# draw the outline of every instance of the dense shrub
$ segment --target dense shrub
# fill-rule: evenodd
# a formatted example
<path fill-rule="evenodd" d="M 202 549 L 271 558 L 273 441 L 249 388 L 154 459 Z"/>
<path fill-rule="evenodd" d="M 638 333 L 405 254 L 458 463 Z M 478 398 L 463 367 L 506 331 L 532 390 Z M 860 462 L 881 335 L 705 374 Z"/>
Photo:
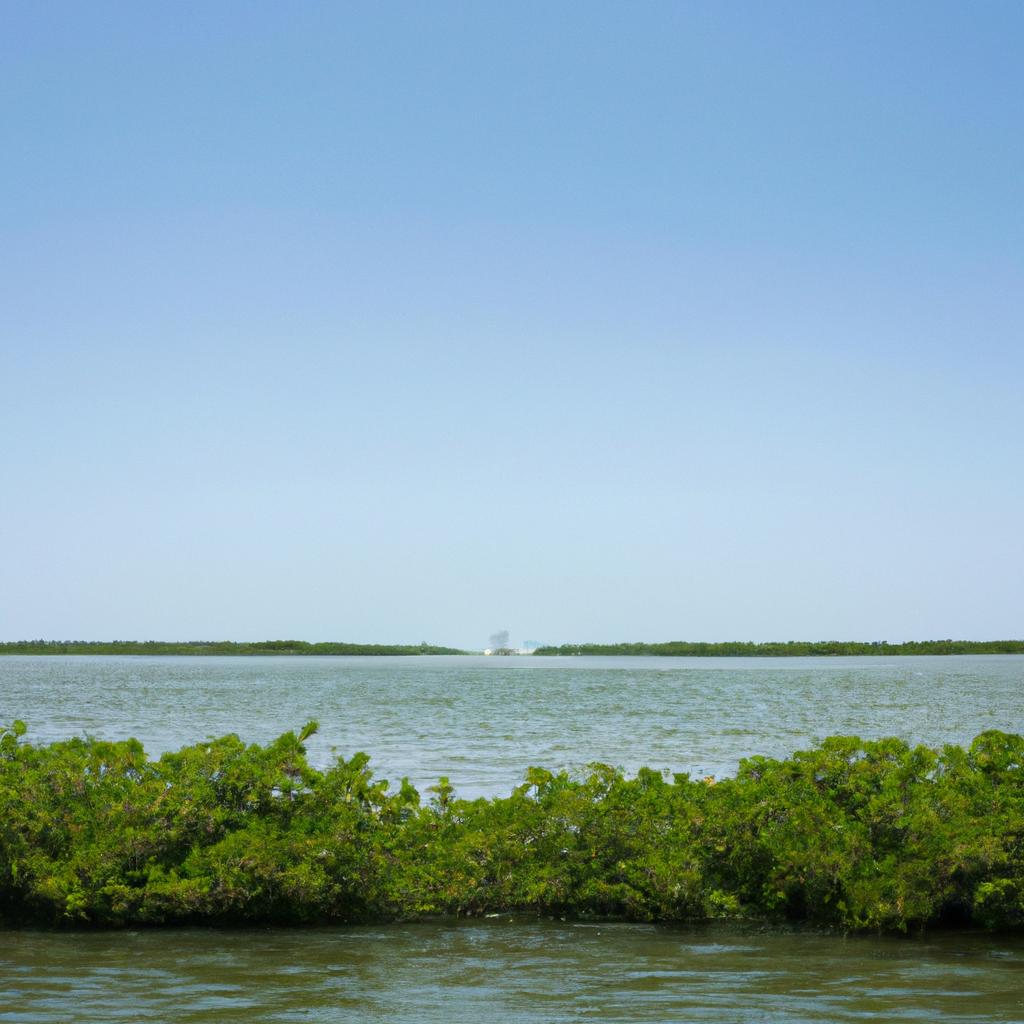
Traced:
<path fill-rule="evenodd" d="M 225 736 L 149 760 L 138 742 L 75 739 L 38 747 L 25 739 L 25 726 L 18 722 L 0 732 L 0 915 L 8 923 L 312 922 L 405 919 L 437 914 L 478 915 L 505 911 L 645 920 L 751 917 L 799 920 L 850 929 L 907 930 L 937 924 L 1024 928 L 1024 739 L 997 731 L 984 732 L 965 750 L 951 745 L 937 751 L 891 739 L 872 741 L 837 736 L 783 761 L 756 757 L 741 762 L 735 778 L 699 781 L 642 769 L 633 779 L 604 764 L 579 779 L 534 768 L 506 799 L 459 800 L 443 778 L 425 801 L 405 780 L 396 791 L 374 778 L 362 753 L 320 772 L 308 764 L 303 745 L 316 723 L 262 747 Z"/>

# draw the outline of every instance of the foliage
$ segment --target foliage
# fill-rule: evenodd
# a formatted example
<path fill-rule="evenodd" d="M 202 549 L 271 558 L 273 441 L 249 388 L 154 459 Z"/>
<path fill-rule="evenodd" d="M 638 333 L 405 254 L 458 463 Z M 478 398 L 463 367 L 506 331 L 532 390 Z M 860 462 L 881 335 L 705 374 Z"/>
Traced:
<path fill-rule="evenodd" d="M 858 656 L 989 654 L 1024 654 L 1024 640 L 967 641 L 937 640 L 897 643 L 844 641 L 751 643 L 741 641 L 717 643 L 673 641 L 664 643 L 574 644 L 539 647 L 533 652 L 537 655 L 586 655 L 742 657 Z M 455 655 L 468 653 L 459 649 L 422 643 L 414 645 L 361 644 L 341 642 L 312 643 L 299 640 L 277 640 L 254 642 L 213 641 L 56 641 L 39 639 L 0 643 L 0 655 L 365 655 Z M 490 638 L 495 653 L 514 653 L 507 646 L 507 630 Z M 506 642 L 496 644 L 503 636 Z"/>
<path fill-rule="evenodd" d="M 253 642 L 209 641 L 166 642 L 162 641 L 49 641 L 41 639 L 0 643 L 0 654 L 31 655 L 305 655 L 354 655 L 365 656 L 454 655 L 467 653 L 458 649 L 430 645 L 424 642 L 417 645 L 389 645 L 334 642 L 313 643 L 297 640 L 280 640 Z"/>
<path fill-rule="evenodd" d="M 740 641 L 715 643 L 675 641 L 659 643 L 573 644 L 540 647 L 534 651 L 535 655 L 647 656 L 754 657 L 853 656 L 1000 654 L 1024 654 L 1024 640 L 958 641 L 948 640 L 908 641 L 902 643 L 845 641 L 802 642 L 798 641 L 758 643 Z"/>
<path fill-rule="evenodd" d="M 321 772 L 307 762 L 304 745 L 317 723 L 260 747 L 230 734 L 148 760 L 140 743 L 80 738 L 39 746 L 27 741 L 23 722 L 0 730 L 0 915 L 7 923 L 116 925 L 182 922 L 343 922 L 508 912 L 653 921 L 745 917 L 806 921 L 848 929 L 905 930 L 939 924 L 1024 929 L 1024 738 L 995 731 L 980 734 L 968 749 L 912 747 L 901 740 L 834 737 L 784 760 L 745 759 L 734 778 L 703 781 L 641 769 L 634 778 L 596 763 L 582 779 L 533 767 L 507 798 L 462 800 L 442 778 L 426 802 L 405 779 L 397 790 L 374 778 L 365 754 L 339 759 Z"/>

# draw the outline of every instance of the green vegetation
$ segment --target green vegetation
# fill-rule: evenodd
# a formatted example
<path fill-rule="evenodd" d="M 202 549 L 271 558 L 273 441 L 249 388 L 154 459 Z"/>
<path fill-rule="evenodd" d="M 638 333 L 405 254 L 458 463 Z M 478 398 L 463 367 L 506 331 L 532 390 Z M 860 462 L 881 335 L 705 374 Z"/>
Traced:
<path fill-rule="evenodd" d="M 57 641 L 34 640 L 0 643 L 0 655 L 280 655 L 351 655 L 370 656 L 393 655 L 451 655 L 467 653 L 458 649 L 430 645 L 423 643 L 416 645 L 388 645 L 335 642 L 313 643 L 297 640 L 282 640 L 255 642 L 209 641 L 170 642 L 154 641 Z"/>
<path fill-rule="evenodd" d="M 537 648 L 534 655 L 632 655 L 742 657 L 857 656 L 997 654 L 1024 654 L 1024 640 L 956 641 L 955 640 L 909 641 L 903 643 L 838 641 L 803 642 L 799 641 L 756 643 L 738 641 L 714 643 L 675 641 L 659 643 L 569 644 Z"/>
<path fill-rule="evenodd" d="M 182 922 L 345 922 L 504 912 L 643 920 L 757 917 L 810 922 L 847 929 L 908 930 L 936 924 L 1024 929 L 1024 738 L 988 730 L 966 749 L 912 747 L 900 740 L 835 737 L 783 761 L 759 757 L 741 761 L 736 778 L 704 781 L 643 769 L 631 778 L 604 764 L 579 779 L 533 767 L 508 798 L 460 800 L 443 777 L 425 804 L 407 780 L 395 791 L 373 777 L 363 753 L 316 771 L 306 760 L 304 745 L 317 723 L 260 747 L 227 735 L 149 760 L 139 742 L 78 739 L 37 746 L 26 740 L 23 722 L 0 730 L 0 916 L 6 923 L 119 925 Z"/>
<path fill-rule="evenodd" d="M 1024 654 L 1024 640 L 978 641 L 937 640 L 890 644 L 884 641 L 868 643 L 849 641 L 753 643 L 740 641 L 716 643 L 674 641 L 662 643 L 576 644 L 540 647 L 534 653 L 538 655 L 655 655 L 668 656 L 773 657 L 867 655 L 882 656 L 905 655 L 1004 654 Z M 0 655 L 299 655 L 457 655 L 470 653 L 463 650 L 424 643 L 413 645 L 389 645 L 336 642 L 311 643 L 299 640 L 281 640 L 254 642 L 210 641 L 167 642 L 161 641 L 63 641 L 30 640 L 0 643 Z M 494 653 L 512 653 L 503 648 Z"/>

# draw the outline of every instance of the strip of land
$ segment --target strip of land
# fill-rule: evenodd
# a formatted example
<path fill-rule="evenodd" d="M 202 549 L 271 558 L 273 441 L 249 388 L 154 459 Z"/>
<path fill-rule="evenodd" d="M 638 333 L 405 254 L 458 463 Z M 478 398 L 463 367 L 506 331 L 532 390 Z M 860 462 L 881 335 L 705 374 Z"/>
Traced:
<path fill-rule="evenodd" d="M 847 641 L 723 642 L 599 643 L 568 644 L 538 647 L 531 653 L 541 656 L 799 657 L 822 656 L 879 656 L 997 654 L 1024 654 L 1024 640 L 965 641 L 961 640 L 933 640 L 896 643 Z M 254 642 L 215 641 L 73 641 L 27 640 L 0 643 L 0 655 L 158 655 L 165 656 L 228 655 L 342 655 L 365 656 L 465 655 L 477 652 L 424 643 L 412 645 L 365 644 L 345 642 L 310 642 L 298 640 L 277 640 Z M 501 650 L 497 654 L 516 654 L 511 650 Z"/>
<path fill-rule="evenodd" d="M 296 640 L 279 640 L 255 642 L 209 641 L 175 642 L 153 641 L 57 641 L 34 640 L 0 643 L 0 655 L 291 655 L 411 656 L 416 655 L 455 655 L 467 653 L 458 649 L 421 643 L 414 645 L 390 645 L 335 642 L 312 643 Z"/>
<path fill-rule="evenodd" d="M 965 641 L 966 640 L 909 641 L 900 643 L 845 641 L 798 641 L 755 643 L 738 641 L 717 643 L 674 641 L 657 643 L 623 643 L 609 644 L 587 643 L 539 647 L 533 654 L 541 656 L 667 656 L 708 657 L 792 657 L 815 656 L 882 656 L 990 654 L 1024 654 L 1024 640 Z"/>

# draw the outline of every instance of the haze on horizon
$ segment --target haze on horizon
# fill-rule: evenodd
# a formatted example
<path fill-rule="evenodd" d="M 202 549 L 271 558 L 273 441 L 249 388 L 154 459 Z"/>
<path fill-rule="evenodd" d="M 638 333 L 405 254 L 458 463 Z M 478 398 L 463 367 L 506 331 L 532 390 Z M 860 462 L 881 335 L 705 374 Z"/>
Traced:
<path fill-rule="evenodd" d="M 496 628 L 539 641 L 1005 638 L 1024 636 L 1024 402 L 1024 134 L 1022 127 L 1024 8 L 1015 3 L 781 4 L 424 5 L 96 4 L 7 5 L 1 17 L 0 374 L 1 500 L 0 639 L 305 639 L 448 644 L 480 649 Z"/>

